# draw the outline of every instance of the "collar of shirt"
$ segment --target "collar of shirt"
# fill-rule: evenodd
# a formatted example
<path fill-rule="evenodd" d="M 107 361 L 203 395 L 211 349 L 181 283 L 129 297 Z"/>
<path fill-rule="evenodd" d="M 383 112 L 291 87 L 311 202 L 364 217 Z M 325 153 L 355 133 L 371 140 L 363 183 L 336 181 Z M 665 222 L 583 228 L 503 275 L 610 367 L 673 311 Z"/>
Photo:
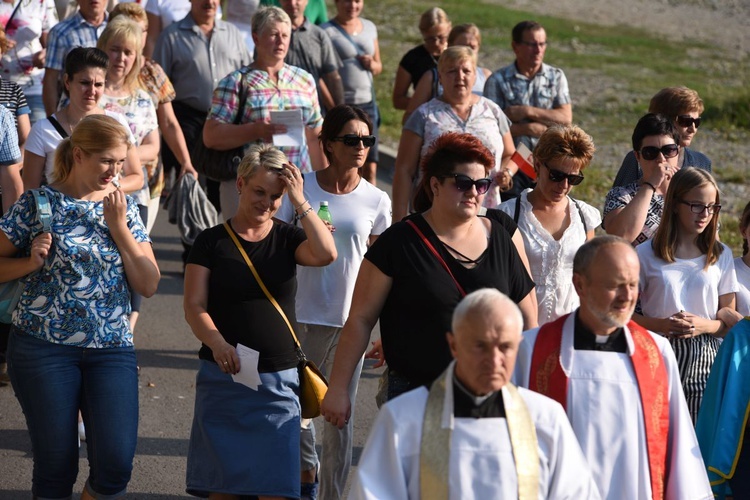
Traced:
<path fill-rule="evenodd" d="M 96 28 L 102 27 L 104 24 L 105 26 L 108 21 L 108 13 L 105 12 L 104 18 L 102 22 L 98 25 L 94 25 L 85 19 L 82 15 L 80 11 L 78 11 L 75 15 L 79 22 L 79 24 L 84 24 L 91 27 Z"/>
<path fill-rule="evenodd" d="M 496 391 L 485 397 L 477 397 L 471 394 L 457 378 L 454 373 L 453 382 L 454 417 L 459 418 L 505 418 L 505 412 L 502 391 Z"/>
<path fill-rule="evenodd" d="M 623 328 L 619 328 L 605 338 L 596 335 L 587 328 L 579 318 L 578 312 L 576 312 L 574 327 L 574 350 L 588 350 L 612 352 L 627 353 L 627 342 L 625 337 Z"/>
<path fill-rule="evenodd" d="M 177 22 L 179 28 L 185 30 L 189 30 L 202 33 L 202 31 L 195 22 L 190 13 L 188 13 L 184 18 Z M 227 28 L 222 20 L 214 19 L 214 26 L 212 31 L 225 31 Z"/>
<path fill-rule="evenodd" d="M 305 17 L 302 24 L 297 28 L 292 30 L 292 32 L 303 31 L 308 31 L 311 25 L 311 24 L 307 18 Z"/>
<path fill-rule="evenodd" d="M 518 61 L 514 61 L 512 65 L 514 72 L 513 77 L 520 79 L 529 81 L 533 80 L 537 78 L 543 78 L 548 79 L 547 74 L 549 67 L 546 63 L 542 63 L 542 64 L 539 70 L 531 79 L 527 77 L 518 71 L 517 62 Z"/>

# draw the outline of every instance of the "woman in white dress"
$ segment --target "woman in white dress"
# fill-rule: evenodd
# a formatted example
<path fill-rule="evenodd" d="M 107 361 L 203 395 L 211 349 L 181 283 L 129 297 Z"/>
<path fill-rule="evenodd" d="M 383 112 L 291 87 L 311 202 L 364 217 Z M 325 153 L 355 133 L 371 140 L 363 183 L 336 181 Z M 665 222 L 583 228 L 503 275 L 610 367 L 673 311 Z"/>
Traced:
<path fill-rule="evenodd" d="M 580 246 L 594 236 L 595 228 L 601 224 L 601 215 L 597 209 L 569 196 L 570 190 L 584 180 L 583 171 L 592 160 L 595 149 L 592 138 L 579 127 L 570 125 L 558 125 L 548 128 L 540 138 L 534 156 L 537 183 L 534 188 L 523 191 L 520 196 L 502 203 L 498 208 L 514 218 L 524 238 L 525 248 L 530 264 L 532 277 L 536 285 L 539 325 L 547 323 L 575 310 L 580 303 L 573 285 L 573 257 Z"/>
<path fill-rule="evenodd" d="M 750 316 L 750 253 L 749 249 L 750 233 L 750 201 L 745 207 L 740 218 L 739 228 L 743 239 L 743 256 L 735 258 L 734 264 L 739 288 L 736 297 L 736 310 L 742 317 Z"/>
<path fill-rule="evenodd" d="M 692 167 L 680 169 L 671 180 L 667 193 L 661 222 L 654 238 L 643 243 L 636 248 L 640 262 L 640 296 L 642 315 L 636 314 L 632 318 L 642 326 L 669 339 L 677 359 L 681 381 L 693 422 L 695 422 L 709 373 L 723 336 L 736 321 L 735 308 L 735 293 L 738 289 L 731 250 L 718 240 L 717 231 L 719 222 L 720 194 L 714 178 L 708 172 Z"/>

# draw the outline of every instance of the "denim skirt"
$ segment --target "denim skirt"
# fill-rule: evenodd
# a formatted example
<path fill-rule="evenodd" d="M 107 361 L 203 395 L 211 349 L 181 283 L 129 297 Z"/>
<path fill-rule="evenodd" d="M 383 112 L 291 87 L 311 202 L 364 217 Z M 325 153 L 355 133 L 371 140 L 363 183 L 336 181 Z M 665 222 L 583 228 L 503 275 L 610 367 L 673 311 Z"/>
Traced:
<path fill-rule="evenodd" d="M 196 381 L 196 401 L 188 454 L 186 490 L 190 495 L 207 498 L 209 493 L 223 493 L 240 495 L 280 496 L 290 498 L 300 498 L 300 407 L 298 397 L 299 380 L 297 368 L 260 374 L 262 383 L 256 391 L 233 381 L 231 375 L 223 373 L 215 363 L 201 359 Z"/>

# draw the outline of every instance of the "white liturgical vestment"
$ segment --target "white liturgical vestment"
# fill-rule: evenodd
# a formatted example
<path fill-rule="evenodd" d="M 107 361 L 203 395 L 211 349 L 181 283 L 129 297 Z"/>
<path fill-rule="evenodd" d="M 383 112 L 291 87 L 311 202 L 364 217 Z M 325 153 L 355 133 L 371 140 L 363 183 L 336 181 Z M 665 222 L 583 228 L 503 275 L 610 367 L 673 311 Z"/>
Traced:
<path fill-rule="evenodd" d="M 359 463 L 348 499 L 384 500 L 420 499 L 420 449 L 423 422 L 428 394 L 427 388 L 421 387 L 387 402 L 381 409 L 375 421 Z M 447 371 L 445 402 L 441 418 L 443 428 L 452 427 L 449 455 L 449 496 L 450 500 L 467 499 L 514 499 L 518 497 L 518 482 L 506 418 L 454 418 L 453 413 L 453 362 Z M 539 459 L 539 499 L 600 499 L 599 493 L 561 406 L 547 397 L 519 388 L 518 392 L 526 404 L 536 430 Z M 507 406 L 510 398 L 504 397 Z"/>
<path fill-rule="evenodd" d="M 628 353 L 574 349 L 574 328 L 576 313 L 569 315 L 563 326 L 560 361 L 568 380 L 566 411 L 602 497 L 608 500 L 652 500 L 652 494 L 649 463 L 640 391 L 630 356 L 635 348 L 629 328 L 624 328 Z M 700 500 L 713 498 L 701 454 L 680 383 L 678 367 L 671 347 L 666 339 L 649 332 L 661 353 L 669 380 L 669 434 L 663 438 L 667 440 L 666 475 L 664 491 L 666 500 Z M 524 332 L 524 338 L 519 349 L 514 378 L 518 387 L 528 387 L 533 352 L 539 328 Z"/>

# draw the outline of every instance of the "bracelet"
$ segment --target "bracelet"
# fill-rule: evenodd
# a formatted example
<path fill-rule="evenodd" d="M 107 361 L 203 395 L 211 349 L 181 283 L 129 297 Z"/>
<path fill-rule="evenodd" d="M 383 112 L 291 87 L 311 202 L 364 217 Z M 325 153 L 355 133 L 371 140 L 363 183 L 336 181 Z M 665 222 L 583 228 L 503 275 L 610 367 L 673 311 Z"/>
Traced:
<path fill-rule="evenodd" d="M 311 205 L 310 207 L 301 214 L 298 216 L 298 220 L 301 220 L 306 217 L 309 213 L 313 211 L 313 209 Z"/>
<path fill-rule="evenodd" d="M 301 204 L 294 208 L 294 210 L 295 212 L 301 208 L 307 203 L 309 203 L 309 200 L 304 200 Z"/>
<path fill-rule="evenodd" d="M 651 183 L 647 181 L 642 181 L 642 185 L 646 185 L 650 187 L 654 192 L 655 194 L 656 190 L 656 187 Z"/>

